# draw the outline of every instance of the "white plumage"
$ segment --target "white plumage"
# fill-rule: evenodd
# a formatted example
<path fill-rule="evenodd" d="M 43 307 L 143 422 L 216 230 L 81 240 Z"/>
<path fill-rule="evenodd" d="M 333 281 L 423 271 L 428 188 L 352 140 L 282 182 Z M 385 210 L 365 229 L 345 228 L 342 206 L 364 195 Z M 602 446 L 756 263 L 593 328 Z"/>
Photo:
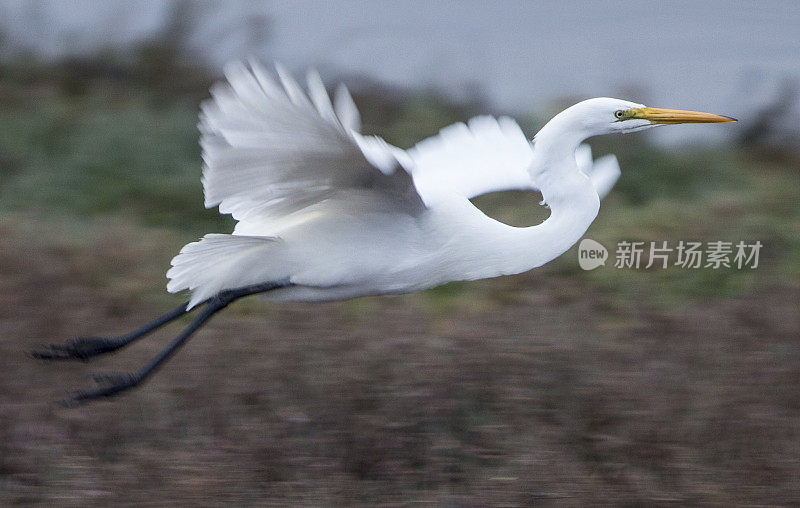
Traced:
<path fill-rule="evenodd" d="M 729 122 L 731 118 L 703 113 L 651 108 L 618 99 L 600 98 L 583 101 L 558 114 L 529 142 L 513 119 L 482 116 L 447 128 L 405 152 L 377 137 L 361 135 L 359 114 L 347 90 L 340 85 L 333 105 L 317 73 L 308 74 L 308 94 L 279 66 L 277 83 L 259 64 L 233 64 L 226 69 L 228 83 L 213 87 L 213 99 L 203 104 L 200 122 L 205 205 L 233 215 L 237 222 L 233 234 L 209 234 L 183 248 L 167 273 L 169 292 L 191 290 L 190 302 L 121 337 L 91 337 L 49 346 L 32 354 L 41 359 L 86 359 L 120 349 L 205 303 L 198 316 L 161 352 L 136 373 L 99 377 L 96 389 L 77 392 L 63 403 L 72 404 L 115 395 L 134 387 L 150 376 L 216 313 L 238 298 L 262 292 L 274 300 L 334 300 L 367 295 L 408 293 L 456 280 L 469 280 L 524 272 L 556 258 L 579 240 L 598 213 L 600 202 L 619 177 L 619 167 L 613 155 L 592 162 L 591 149 L 581 142 L 594 135 L 631 132 L 666 123 Z M 537 226 L 513 228 L 486 216 L 468 200 L 480 194 L 511 189 L 538 190 L 551 210 L 549 218 Z"/>
<path fill-rule="evenodd" d="M 219 206 L 220 213 L 230 213 L 238 222 L 232 235 L 211 234 L 183 248 L 168 273 L 168 291 L 192 290 L 190 308 L 224 290 L 273 281 L 285 281 L 294 285 L 269 295 L 275 299 L 324 300 L 385 293 L 396 294 L 430 287 L 452 280 L 472 279 L 522 271 L 547 261 L 576 241 L 597 213 L 593 201 L 610 190 L 620 172 L 614 156 L 608 156 L 593 164 L 589 147 L 583 144 L 578 152 L 579 169 L 590 177 L 580 198 L 589 202 L 584 223 L 554 249 L 541 244 L 530 247 L 543 253 L 510 260 L 514 252 L 499 252 L 517 233 L 537 228 L 512 228 L 485 216 L 467 200 L 488 192 L 517 189 L 544 190 L 532 170 L 535 150 L 513 119 L 483 116 L 444 129 L 405 152 L 377 137 L 361 135 L 359 114 L 345 86 L 339 86 L 333 105 L 316 71 L 308 74 L 308 94 L 279 66 L 277 70 L 279 82 L 255 62 L 250 69 L 238 63 L 226 68 L 227 83 L 212 88 L 213 99 L 203 104 L 200 125 L 204 164 L 203 179 L 206 207 Z"/>
<path fill-rule="evenodd" d="M 609 192 L 621 173 L 613 154 L 592 162 L 591 149 L 580 142 L 593 135 L 631 132 L 666 123 L 733 121 L 726 117 L 702 113 L 657 109 L 618 99 L 600 98 L 583 101 L 555 116 L 530 142 L 512 119 L 483 116 L 442 129 L 440 133 L 404 151 L 377 137 L 361 135 L 359 114 L 347 90 L 340 85 L 333 105 L 317 72 L 308 73 L 307 93 L 279 66 L 276 80 L 256 62 L 250 68 L 238 63 L 226 68 L 227 83 L 212 88 L 213 98 L 202 105 L 201 123 L 205 204 L 231 214 L 238 222 L 232 235 L 210 235 L 183 248 L 168 273 L 168 291 L 192 290 L 189 309 L 225 290 L 279 281 L 288 286 L 268 293 L 269 298 L 287 300 L 325 300 L 416 291 L 454 280 L 468 280 L 523 272 L 554 259 L 579 240 L 598 213 L 599 200 Z M 514 228 L 487 217 L 468 200 L 483 193 L 513 189 L 539 190 L 552 211 L 549 219 L 534 227 Z"/>

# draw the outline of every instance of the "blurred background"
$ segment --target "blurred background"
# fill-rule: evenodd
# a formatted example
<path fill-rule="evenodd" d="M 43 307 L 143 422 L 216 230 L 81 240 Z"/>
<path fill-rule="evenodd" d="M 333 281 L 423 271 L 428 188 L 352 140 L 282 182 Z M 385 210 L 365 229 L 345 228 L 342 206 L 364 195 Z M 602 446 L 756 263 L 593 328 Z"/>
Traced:
<path fill-rule="evenodd" d="M 604 503 L 781 505 L 800 502 L 800 70 L 800 5 L 793 1 L 735 2 L 375 2 L 1 1 L 0 6 L 0 300 L 0 504 L 99 505 L 177 500 L 202 504 L 400 504 L 419 502 L 459 506 Z M 660 128 L 651 133 L 590 140 L 596 156 L 615 152 L 624 173 L 586 235 L 612 249 L 620 241 L 759 241 L 763 243 L 758 269 L 578 269 L 576 248 L 541 269 L 513 277 L 450 285 L 413 295 L 322 304 L 268 304 L 255 298 L 239 302 L 215 319 L 145 386 L 121 398 L 67 410 L 51 403 L 72 389 L 87 386 L 89 373 L 135 369 L 159 350 L 179 325 L 93 364 L 39 363 L 25 355 L 34 346 L 80 336 L 123 333 L 178 305 L 185 297 L 166 294 L 164 272 L 181 246 L 207 232 L 230 232 L 233 221 L 203 207 L 196 113 L 226 61 L 251 55 L 268 64 L 277 59 L 299 74 L 314 65 L 331 88 L 341 80 L 351 87 L 366 129 L 403 148 L 475 113 L 510 114 L 530 136 L 564 106 L 591 96 L 614 96 L 655 106 L 702 110 L 736 116 L 738 125 Z M 533 225 L 547 216 L 535 194 L 503 193 L 478 198 L 475 203 L 493 217 L 515 225 Z"/>

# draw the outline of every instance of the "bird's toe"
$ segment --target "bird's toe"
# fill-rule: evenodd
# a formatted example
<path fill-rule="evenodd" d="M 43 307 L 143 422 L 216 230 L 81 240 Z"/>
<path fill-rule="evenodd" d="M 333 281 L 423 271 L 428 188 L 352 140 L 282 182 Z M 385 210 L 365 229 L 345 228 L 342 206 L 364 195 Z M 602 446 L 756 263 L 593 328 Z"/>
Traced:
<path fill-rule="evenodd" d="M 62 344 L 53 344 L 31 352 L 32 356 L 35 358 L 47 360 L 66 360 L 73 359 L 85 361 L 93 357 L 113 351 L 119 348 L 119 341 L 113 339 L 102 337 L 86 337 L 72 340 Z"/>

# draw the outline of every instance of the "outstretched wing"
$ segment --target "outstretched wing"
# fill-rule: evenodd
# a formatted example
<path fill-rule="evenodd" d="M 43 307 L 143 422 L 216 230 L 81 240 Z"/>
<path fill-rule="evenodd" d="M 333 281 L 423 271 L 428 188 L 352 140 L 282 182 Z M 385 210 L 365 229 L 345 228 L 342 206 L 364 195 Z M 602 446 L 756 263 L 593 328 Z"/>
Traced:
<path fill-rule="evenodd" d="M 386 207 L 414 214 L 424 207 L 410 176 L 394 156 L 392 147 L 377 138 L 366 139 L 357 133 L 358 113 L 345 89 L 339 89 L 335 109 L 317 73 L 311 71 L 308 76 L 308 95 L 281 67 L 277 67 L 280 84 L 257 63 L 251 62 L 250 70 L 241 62 L 226 67 L 227 84 L 216 85 L 212 90 L 212 99 L 202 105 L 200 125 L 204 165 L 203 180 L 206 208 L 219 205 L 220 213 L 229 213 L 238 220 L 279 218 L 319 202 L 332 195 L 350 191 L 375 193 Z"/>
<path fill-rule="evenodd" d="M 619 165 L 616 156 L 612 154 L 608 154 L 595 160 L 592 159 L 592 151 L 590 145 L 586 144 L 581 144 L 576 151 L 576 161 L 580 170 L 589 177 L 591 182 L 601 199 L 603 199 L 611 190 L 621 174 Z"/>
<path fill-rule="evenodd" d="M 407 152 L 411 162 L 409 166 L 418 189 L 423 196 L 440 188 L 456 192 L 468 198 L 492 192 L 511 190 L 538 190 L 538 186 L 528 171 L 533 155 L 533 142 L 528 140 L 516 122 L 508 117 L 494 118 L 487 115 L 471 119 L 467 124 L 457 123 L 442 129 L 439 134 L 420 142 Z M 609 154 L 594 161 L 589 144 L 581 144 L 576 151 L 576 161 L 581 171 L 588 176 L 602 199 L 610 190 L 621 173 L 615 156 Z"/>
<path fill-rule="evenodd" d="M 487 115 L 471 119 L 467 124 L 456 123 L 441 130 L 439 134 L 422 141 L 406 152 L 412 161 L 411 170 L 415 183 L 423 196 L 438 189 L 447 189 L 469 198 L 494 191 L 536 189 L 528 170 L 532 159 L 532 146 L 514 119 L 506 117 L 496 119 Z"/>

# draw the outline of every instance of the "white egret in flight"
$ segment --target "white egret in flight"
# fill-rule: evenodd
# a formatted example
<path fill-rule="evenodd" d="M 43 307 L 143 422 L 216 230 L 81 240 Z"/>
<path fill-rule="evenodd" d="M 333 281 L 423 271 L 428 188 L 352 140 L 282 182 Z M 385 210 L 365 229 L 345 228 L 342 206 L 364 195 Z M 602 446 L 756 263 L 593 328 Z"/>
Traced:
<path fill-rule="evenodd" d="M 257 63 L 230 65 L 226 71 L 227 83 L 212 88 L 212 99 L 203 104 L 200 122 L 205 203 L 238 221 L 232 234 L 210 234 L 185 246 L 172 262 L 167 288 L 169 292 L 191 291 L 189 302 L 126 336 L 111 338 L 82 338 L 33 353 L 44 359 L 87 358 L 118 349 L 203 304 L 200 314 L 169 346 L 137 373 L 97 376 L 98 388 L 75 393 L 69 403 L 113 395 L 139 384 L 177 350 L 210 317 L 236 299 L 259 292 L 276 301 L 328 301 L 371 295 L 394 295 L 427 289 L 452 281 L 462 281 L 516 274 L 538 267 L 561 255 L 581 238 L 598 213 L 601 197 L 611 189 L 620 172 L 613 156 L 594 162 L 582 141 L 596 135 L 633 132 L 664 124 L 730 122 L 732 118 L 705 113 L 654 108 L 614 98 L 594 98 L 575 104 L 552 118 L 530 142 L 510 118 L 477 117 L 466 124 L 457 124 L 405 151 L 376 137 L 361 135 L 359 114 L 347 90 L 340 85 L 332 104 L 318 74 L 309 72 L 307 93 L 279 66 L 276 80 Z M 488 217 L 469 201 L 477 195 L 504 190 L 539 190 L 551 213 L 543 223 L 530 227 L 512 227 Z"/>

